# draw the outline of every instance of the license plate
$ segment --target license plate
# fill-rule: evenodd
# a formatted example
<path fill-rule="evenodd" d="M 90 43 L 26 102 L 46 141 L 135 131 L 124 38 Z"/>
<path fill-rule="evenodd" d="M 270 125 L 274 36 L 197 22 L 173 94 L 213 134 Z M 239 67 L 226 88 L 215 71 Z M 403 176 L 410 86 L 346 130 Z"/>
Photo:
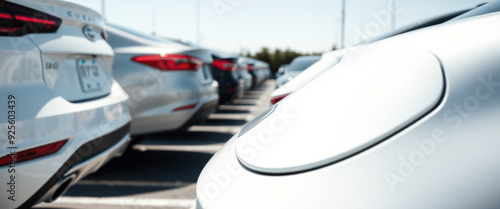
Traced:
<path fill-rule="evenodd" d="M 102 70 L 96 60 L 88 59 L 77 59 L 77 68 L 80 79 L 81 86 L 84 92 L 91 92 L 98 91 L 102 90 L 103 80 Z"/>

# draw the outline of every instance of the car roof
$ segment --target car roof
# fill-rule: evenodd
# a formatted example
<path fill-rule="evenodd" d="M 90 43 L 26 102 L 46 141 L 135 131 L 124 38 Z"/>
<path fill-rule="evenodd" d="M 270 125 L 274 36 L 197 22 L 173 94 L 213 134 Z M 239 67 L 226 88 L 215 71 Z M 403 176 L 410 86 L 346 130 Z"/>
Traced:
<path fill-rule="evenodd" d="M 491 13 L 500 11 L 500 1 L 498 0 L 483 4 L 481 4 L 476 8 L 465 13 L 450 20 L 450 21 L 454 21 L 463 19 L 467 18 L 481 15 Z"/>
<path fill-rule="evenodd" d="M 416 30 L 434 25 L 440 24 L 452 19 L 471 10 L 472 9 L 465 9 L 467 10 L 463 10 L 457 11 L 443 15 L 441 15 L 434 17 L 422 20 L 405 26 L 399 28 L 369 40 L 361 42 L 361 44 L 368 44 L 394 36 L 415 30 Z"/>
<path fill-rule="evenodd" d="M 106 26 L 109 27 L 125 32 L 136 37 L 150 41 L 158 42 L 164 44 L 172 46 L 185 48 L 187 47 L 192 48 L 174 41 L 164 39 L 156 36 L 132 29 L 126 27 L 111 23 L 106 23 Z"/>

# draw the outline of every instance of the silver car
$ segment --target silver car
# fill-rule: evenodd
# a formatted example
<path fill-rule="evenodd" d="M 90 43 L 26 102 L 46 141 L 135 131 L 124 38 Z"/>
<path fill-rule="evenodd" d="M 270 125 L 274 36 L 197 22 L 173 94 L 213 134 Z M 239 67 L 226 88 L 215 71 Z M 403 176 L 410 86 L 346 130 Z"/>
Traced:
<path fill-rule="evenodd" d="M 299 56 L 292 60 L 292 61 L 286 68 L 284 72 L 276 81 L 276 88 L 279 88 L 284 85 L 288 82 L 292 80 L 303 71 L 321 59 L 321 56 Z"/>
<path fill-rule="evenodd" d="M 247 71 L 251 74 L 252 78 L 252 87 L 256 87 L 260 85 L 265 79 L 265 76 L 260 69 L 260 61 L 253 58 L 247 57 L 242 57 L 247 66 Z"/>
<path fill-rule="evenodd" d="M 246 62 L 244 57 L 239 57 L 237 62 L 238 68 L 239 71 L 244 81 L 244 89 L 247 90 L 251 88 L 252 86 L 252 76 L 249 72 L 248 70 L 248 66 Z"/>
<path fill-rule="evenodd" d="M 500 168 L 499 148 L 500 142 L 500 96 L 500 38 L 500 11 L 434 26 L 370 44 L 355 52 L 346 54 L 339 64 L 277 104 L 248 124 L 216 153 L 208 163 L 198 179 L 197 188 L 198 209 L 259 208 L 352 208 L 447 208 L 451 209 L 482 208 L 499 208 Z M 500 7 L 500 0 L 479 8 Z"/>
<path fill-rule="evenodd" d="M 130 141 L 129 131 L 130 117 L 127 105 L 128 96 L 112 77 L 113 50 L 106 41 L 106 34 L 101 16 L 97 12 L 75 4 L 61 1 L 33 1 L 17 0 L 0 2 L 0 100 L 2 105 L 0 109 L 0 192 L 0 209 L 27 208 L 40 202 L 52 202 L 61 195 L 72 185 L 87 175 L 96 171 L 109 160 L 122 152 Z"/>
<path fill-rule="evenodd" d="M 280 65 L 276 73 L 275 72 L 275 77 L 278 78 L 283 75 L 285 71 L 289 64 L 282 64 L 284 65 Z"/>
<path fill-rule="evenodd" d="M 272 92 L 271 97 L 271 104 L 275 104 L 293 92 L 306 84 L 318 76 L 325 71 L 329 69 L 338 63 L 347 50 L 346 49 L 343 49 L 324 53 L 321 57 L 321 59 L 296 76 L 295 78 L 281 86 L 277 89 Z M 282 72 L 285 72 L 284 68 Z M 278 78 L 277 80 L 283 80 Z"/>
<path fill-rule="evenodd" d="M 218 84 L 212 77 L 210 70 L 212 63 L 212 57 L 208 50 L 194 48 L 116 25 L 108 24 L 109 42 L 115 53 L 114 68 L 113 75 L 120 84 L 130 96 L 129 105 L 132 118 L 131 131 L 132 135 L 164 131 L 170 131 L 185 128 L 197 121 L 205 118 L 216 109 L 218 102 Z"/>

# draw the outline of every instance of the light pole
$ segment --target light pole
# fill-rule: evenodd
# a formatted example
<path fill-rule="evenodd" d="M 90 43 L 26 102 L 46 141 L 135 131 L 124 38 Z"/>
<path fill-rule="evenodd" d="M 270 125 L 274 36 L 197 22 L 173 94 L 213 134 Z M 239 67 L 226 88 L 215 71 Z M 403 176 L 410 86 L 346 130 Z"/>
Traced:
<path fill-rule="evenodd" d="M 104 22 L 106 22 L 105 9 L 105 0 L 102 0 L 101 3 L 101 11 L 102 17 Z"/>
<path fill-rule="evenodd" d="M 396 17 L 395 16 L 396 10 L 395 12 L 396 8 L 395 10 L 396 5 L 395 0 L 392 0 L 391 5 L 391 30 L 394 30 L 395 28 L 395 23 L 396 19 L 395 19 Z"/>
<path fill-rule="evenodd" d="M 152 11 L 152 35 L 156 35 L 155 28 L 156 27 L 155 24 L 156 24 L 155 21 L 156 20 L 155 13 L 155 9 L 153 6 Z"/>
<path fill-rule="evenodd" d="M 339 47 L 340 49 L 344 48 L 345 36 L 345 13 L 346 1 L 344 0 L 342 0 L 341 18 L 341 34 L 340 47 Z"/>
<path fill-rule="evenodd" d="M 201 14 L 200 15 L 201 9 L 200 0 L 196 0 L 196 42 L 199 46 L 200 44 L 200 22 L 201 22 L 200 18 Z"/>

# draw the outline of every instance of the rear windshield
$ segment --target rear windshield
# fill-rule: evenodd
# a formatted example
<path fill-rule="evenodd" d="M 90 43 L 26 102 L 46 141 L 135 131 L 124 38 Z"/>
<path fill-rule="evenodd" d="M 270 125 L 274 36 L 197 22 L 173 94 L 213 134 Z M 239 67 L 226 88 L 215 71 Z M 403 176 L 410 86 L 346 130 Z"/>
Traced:
<path fill-rule="evenodd" d="M 112 27 L 128 33 L 147 40 L 164 43 L 169 45 L 178 46 L 184 46 L 185 48 L 185 45 L 172 41 L 160 38 L 156 36 L 149 34 L 141 32 L 131 29 L 117 25 L 108 23 L 106 24 Z"/>
<path fill-rule="evenodd" d="M 316 56 L 312 57 L 306 57 L 295 60 L 288 66 L 286 70 L 292 72 L 299 72 L 303 71 L 310 66 L 318 61 L 320 58 L 319 56 Z"/>

